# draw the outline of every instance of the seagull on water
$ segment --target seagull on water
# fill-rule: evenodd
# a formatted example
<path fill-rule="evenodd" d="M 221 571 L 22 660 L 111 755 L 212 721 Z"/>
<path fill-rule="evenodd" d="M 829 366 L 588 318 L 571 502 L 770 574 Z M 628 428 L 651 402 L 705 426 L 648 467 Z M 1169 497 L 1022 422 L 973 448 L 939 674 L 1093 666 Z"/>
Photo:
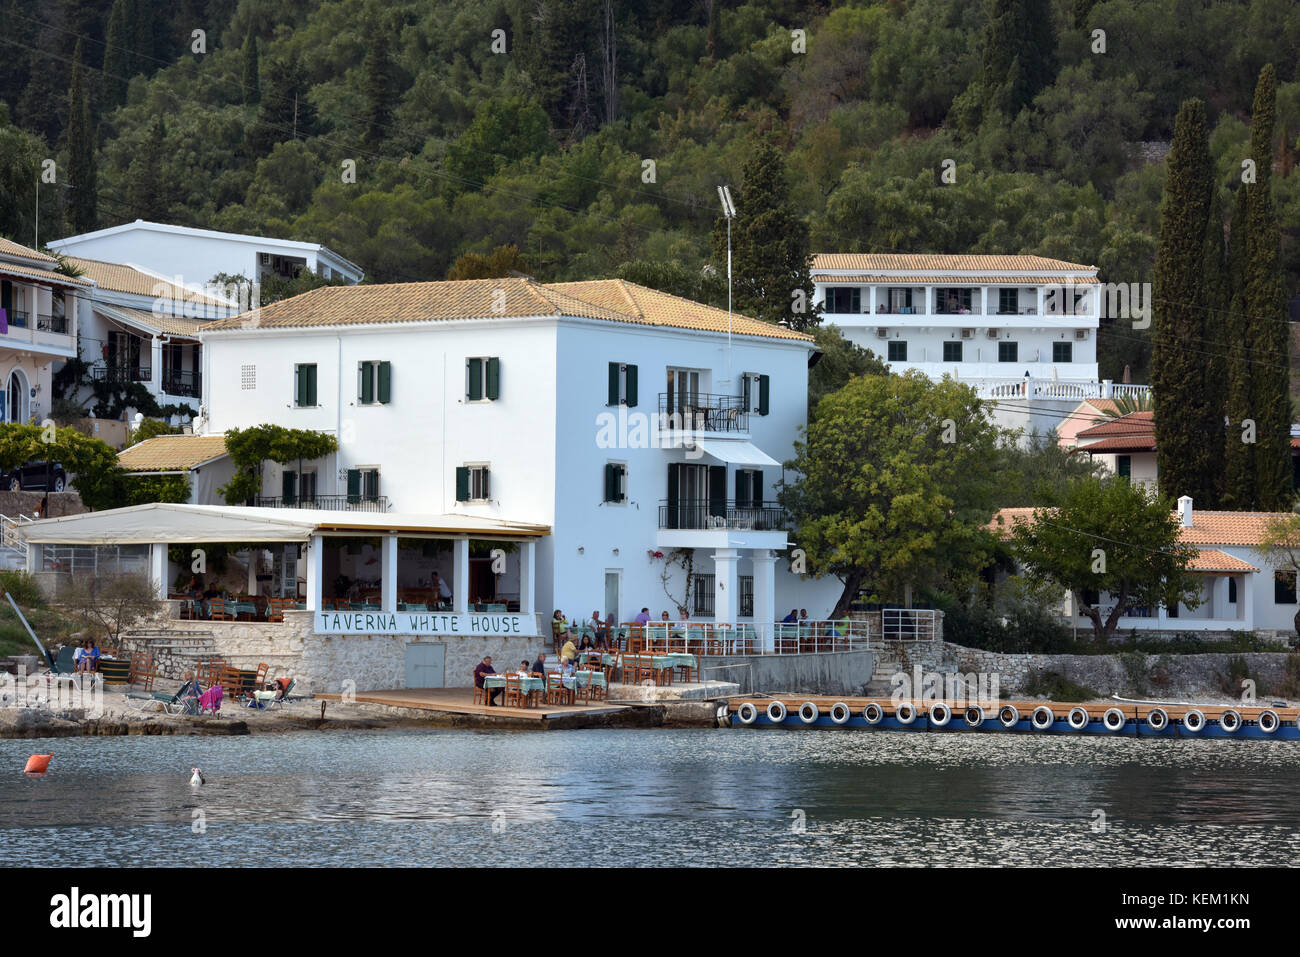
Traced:
<path fill-rule="evenodd" d="M 192 776 L 190 780 L 191 785 L 197 786 L 207 783 L 199 768 L 196 767 L 192 769 Z"/>

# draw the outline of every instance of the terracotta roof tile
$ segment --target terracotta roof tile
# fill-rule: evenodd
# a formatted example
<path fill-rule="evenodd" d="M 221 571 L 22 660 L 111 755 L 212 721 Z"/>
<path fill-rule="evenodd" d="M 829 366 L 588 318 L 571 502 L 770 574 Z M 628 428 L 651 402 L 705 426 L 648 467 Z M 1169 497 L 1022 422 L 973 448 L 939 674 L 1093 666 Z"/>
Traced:
<path fill-rule="evenodd" d="M 100 289 L 150 297 L 160 296 L 181 301 L 217 306 L 228 307 L 229 303 L 201 292 L 178 285 L 173 281 L 153 275 L 130 265 L 69 256 L 68 260 L 83 272 L 85 277 L 93 280 Z"/>
<path fill-rule="evenodd" d="M 1154 413 L 1150 411 L 1139 411 L 1111 419 L 1081 431 L 1077 435 L 1078 439 L 1105 438 L 1116 436 L 1154 435 Z"/>
<path fill-rule="evenodd" d="M 868 272 L 883 270 L 905 270 L 910 271 L 945 270 L 975 271 L 994 273 L 1009 271 L 1094 271 L 1097 267 L 1031 255 L 942 254 L 820 253 L 813 256 L 812 269 L 853 269 Z"/>
<path fill-rule="evenodd" d="M 1077 451 L 1092 454 L 1106 454 L 1122 452 L 1154 452 L 1156 448 L 1154 436 L 1148 435 L 1116 436 L 1077 446 Z"/>
<path fill-rule="evenodd" d="M 54 265 L 59 261 L 54 257 L 4 238 L 0 236 L 0 255 L 5 255 L 24 258 Z"/>
<path fill-rule="evenodd" d="M 1193 527 L 1180 526 L 1180 539 L 1185 543 L 1195 545 L 1248 546 L 1253 547 L 1263 543 L 1269 525 L 1272 520 L 1290 515 L 1289 513 L 1208 511 L 1193 508 Z M 1035 509 L 1031 507 L 1001 508 L 987 527 L 1003 537 L 1008 537 L 1012 528 L 1019 522 L 1032 522 Z"/>
<path fill-rule="evenodd" d="M 197 339 L 201 329 L 211 321 L 182 316 L 158 315 L 153 312 L 119 306 L 108 306 L 97 303 L 93 308 L 112 319 L 117 314 L 167 335 Z"/>
<path fill-rule="evenodd" d="M 717 332 L 727 332 L 726 311 L 619 280 L 543 284 L 520 278 L 323 287 L 245 314 L 205 324 L 204 333 L 250 328 L 269 329 L 322 327 L 379 323 L 398 323 L 563 315 L 625 323 L 676 327 Z M 811 336 L 735 314 L 732 327 L 735 334 L 811 342 Z"/>
<path fill-rule="evenodd" d="M 30 267 L 21 267 L 0 261 L 0 272 L 33 281 L 72 287 L 90 287 L 91 283 L 87 279 L 70 277 L 53 271 Z"/>
<path fill-rule="evenodd" d="M 176 471 L 187 470 L 227 454 L 225 435 L 165 435 L 151 438 L 123 450 L 118 456 L 118 462 L 121 467 L 132 472 Z"/>
<path fill-rule="evenodd" d="M 945 286 L 984 285 L 1043 285 L 1060 284 L 1089 285 L 1100 284 L 1095 276 L 1072 276 L 1058 275 L 1036 276 L 1014 275 L 975 275 L 956 277 L 950 275 L 922 274 L 901 276 L 869 273 L 845 275 L 833 275 L 822 272 L 812 272 L 811 277 L 814 281 L 826 283 L 889 283 L 895 285 L 922 284 L 935 284 Z"/>
<path fill-rule="evenodd" d="M 1259 568 L 1216 549 L 1199 550 L 1189 564 L 1188 568 L 1194 571 L 1241 572 L 1258 572 Z"/>

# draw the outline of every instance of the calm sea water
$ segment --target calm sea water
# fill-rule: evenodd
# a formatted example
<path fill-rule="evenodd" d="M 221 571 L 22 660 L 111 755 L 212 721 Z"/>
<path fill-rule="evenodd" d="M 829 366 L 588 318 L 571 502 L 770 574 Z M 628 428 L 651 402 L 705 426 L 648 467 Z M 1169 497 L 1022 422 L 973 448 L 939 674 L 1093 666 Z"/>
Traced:
<path fill-rule="evenodd" d="M 1191 741 L 854 731 L 673 730 L 516 733 L 452 731 L 302 733 L 242 738 L 126 737 L 0 741 L 0 866 L 83 865 L 596 865 L 1225 865 L 1294 864 L 1300 857 L 1300 743 Z M 50 774 L 30 778 L 20 772 L 28 754 L 53 752 Z M 196 789 L 187 782 L 193 765 L 203 768 L 209 783 Z"/>

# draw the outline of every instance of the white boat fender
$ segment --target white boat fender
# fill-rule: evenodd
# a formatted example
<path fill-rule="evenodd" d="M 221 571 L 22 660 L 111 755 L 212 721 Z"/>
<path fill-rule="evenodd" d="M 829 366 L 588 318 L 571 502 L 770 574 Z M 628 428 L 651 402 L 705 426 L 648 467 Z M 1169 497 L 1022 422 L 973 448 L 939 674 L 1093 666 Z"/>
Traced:
<path fill-rule="evenodd" d="M 973 728 L 977 728 L 981 726 L 985 720 L 985 712 L 981 707 L 975 706 L 970 706 L 965 709 L 963 716 L 967 725 Z"/>
<path fill-rule="evenodd" d="M 914 705 L 909 702 L 900 702 L 895 709 L 895 717 L 900 724 L 909 725 L 915 721 L 917 716 L 917 711 Z"/>
<path fill-rule="evenodd" d="M 1102 720 L 1104 726 L 1108 731 L 1117 732 L 1123 728 L 1126 722 L 1126 717 L 1120 709 L 1116 708 L 1109 708 L 1104 714 Z"/>
<path fill-rule="evenodd" d="M 1012 705 L 1005 705 L 999 711 L 998 717 L 1001 724 L 1005 727 L 1010 728 L 1015 726 L 1020 721 L 1020 714 L 1017 708 Z"/>
<path fill-rule="evenodd" d="M 1205 715 L 1199 709 L 1189 709 L 1184 715 L 1182 721 L 1183 729 L 1189 732 L 1195 733 L 1203 730 L 1206 723 Z"/>
<path fill-rule="evenodd" d="M 758 710 L 754 704 L 747 701 L 742 704 L 737 711 L 737 715 L 740 721 L 744 725 L 752 725 L 756 720 L 758 716 Z"/>
<path fill-rule="evenodd" d="M 882 720 L 884 715 L 883 710 L 879 704 L 875 702 L 870 702 L 863 708 L 862 715 L 867 724 L 872 725 L 876 725 Z"/>
<path fill-rule="evenodd" d="M 1055 720 L 1054 712 L 1049 708 L 1045 706 L 1037 706 L 1031 714 L 1031 724 L 1035 730 L 1045 730 L 1051 727 Z"/>
<path fill-rule="evenodd" d="M 1260 713 L 1257 719 L 1257 725 L 1261 731 L 1270 734 L 1274 733 L 1280 725 L 1280 720 L 1277 714 L 1271 710 L 1265 710 Z"/>
<path fill-rule="evenodd" d="M 1231 733 L 1235 732 L 1240 729 L 1242 722 L 1241 714 L 1234 710 L 1230 709 L 1223 712 L 1219 719 L 1219 726 L 1224 732 Z"/>
<path fill-rule="evenodd" d="M 1078 731 L 1084 729 L 1089 722 L 1089 714 L 1084 708 L 1076 706 L 1070 710 L 1067 716 L 1067 723 L 1071 729 Z"/>
<path fill-rule="evenodd" d="M 947 725 L 951 719 L 952 715 L 951 708 L 944 702 L 940 701 L 932 704 L 929 710 L 929 718 L 930 724 L 934 727 L 943 727 Z"/>
<path fill-rule="evenodd" d="M 1162 731 L 1168 726 L 1168 713 L 1163 709 L 1159 708 L 1155 708 L 1146 715 L 1146 723 L 1151 730 Z"/>
<path fill-rule="evenodd" d="M 774 699 L 768 706 L 766 713 L 768 718 L 771 722 L 779 724 L 785 721 L 787 714 L 787 710 L 783 702 Z"/>
<path fill-rule="evenodd" d="M 848 705 L 842 701 L 834 703 L 830 710 L 830 716 L 832 721 L 837 725 L 842 725 L 849 721 L 851 715 L 851 711 Z"/>
<path fill-rule="evenodd" d="M 818 707 L 814 702 L 808 701 L 800 705 L 799 713 L 799 717 L 804 724 L 810 724 L 816 722 L 820 716 L 820 712 Z"/>

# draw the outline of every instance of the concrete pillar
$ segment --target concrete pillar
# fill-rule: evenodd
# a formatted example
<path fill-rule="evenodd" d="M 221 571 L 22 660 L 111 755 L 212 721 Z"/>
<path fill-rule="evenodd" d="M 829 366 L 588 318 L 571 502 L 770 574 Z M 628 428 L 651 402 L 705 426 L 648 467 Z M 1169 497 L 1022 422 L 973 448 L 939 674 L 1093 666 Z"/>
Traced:
<path fill-rule="evenodd" d="M 718 623 L 736 624 L 738 609 L 738 550 L 733 548 L 714 550 L 713 557 L 715 564 L 715 591 L 714 620 Z"/>
<path fill-rule="evenodd" d="M 1045 315 L 1045 287 L 1040 285 L 1036 289 L 1036 312 L 1039 317 Z"/>
<path fill-rule="evenodd" d="M 398 555 L 398 535 L 383 535 L 381 541 L 381 611 L 392 612 L 397 611 Z"/>
<path fill-rule="evenodd" d="M 1210 597 L 1208 615 L 1212 619 L 1229 619 L 1235 616 L 1235 610 L 1228 600 L 1229 575 L 1220 575 L 1212 578 L 1209 590 Z"/>
<path fill-rule="evenodd" d="M 155 336 L 150 339 L 151 353 L 151 386 L 156 394 L 162 394 L 162 365 L 163 345 L 161 337 Z"/>
<path fill-rule="evenodd" d="M 257 585 L 256 570 L 258 561 L 261 551 L 260 549 L 250 547 L 246 552 L 246 593 L 252 597 L 257 594 Z"/>
<path fill-rule="evenodd" d="M 535 561 L 536 541 L 531 540 L 520 543 L 519 552 L 519 601 L 521 614 L 533 614 L 536 606 L 535 585 L 536 579 Z"/>
<path fill-rule="evenodd" d="M 771 652 L 775 650 L 774 622 L 775 624 L 774 569 L 776 557 L 772 551 L 765 549 L 755 549 L 752 556 L 753 566 L 753 622 L 764 651 Z"/>
<path fill-rule="evenodd" d="M 874 315 L 877 311 L 877 286 L 872 285 L 868 287 L 867 314 Z"/>
<path fill-rule="evenodd" d="M 1238 589 L 1238 601 L 1242 608 L 1242 620 L 1244 630 L 1251 631 L 1254 627 L 1254 591 L 1255 579 L 1259 577 L 1257 573 L 1246 573 L 1241 576 Z"/>
<path fill-rule="evenodd" d="M 166 599 L 168 592 L 168 583 L 166 579 L 167 565 L 167 543 L 151 543 L 150 548 L 150 575 L 155 597 L 160 600 Z"/>
<path fill-rule="evenodd" d="M 458 614 L 464 614 L 468 612 L 469 597 L 469 541 L 466 537 L 453 540 L 453 571 L 452 575 L 453 611 Z"/>
<path fill-rule="evenodd" d="M 305 548 L 305 577 L 306 603 L 307 611 L 318 612 L 322 608 L 323 572 L 323 537 L 317 534 L 311 535 Z"/>

